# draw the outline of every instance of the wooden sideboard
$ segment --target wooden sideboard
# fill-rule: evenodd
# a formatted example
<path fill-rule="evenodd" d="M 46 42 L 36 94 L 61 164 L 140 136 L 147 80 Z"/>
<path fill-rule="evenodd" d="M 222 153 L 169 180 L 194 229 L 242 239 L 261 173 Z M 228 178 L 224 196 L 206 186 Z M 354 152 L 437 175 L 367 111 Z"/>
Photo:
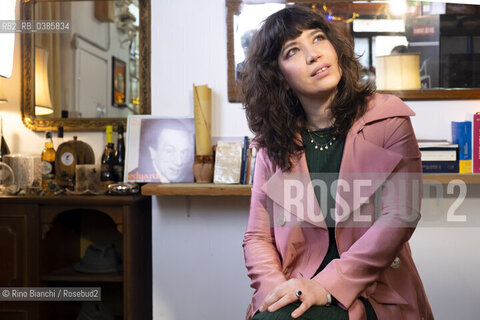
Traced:
<path fill-rule="evenodd" d="M 140 196 L 54 196 L 50 197 L 0 196 L 0 287 L 102 287 L 102 302 L 117 319 L 152 319 L 151 198 Z M 81 307 L 81 302 L 28 302 L 24 301 L 12 302 L 0 301 L 0 320 L 33 320 L 76 319 Z M 103 245 L 112 244 L 123 261 L 123 272 L 97 274 L 76 272 L 72 265 L 80 260 L 89 244 Z"/>

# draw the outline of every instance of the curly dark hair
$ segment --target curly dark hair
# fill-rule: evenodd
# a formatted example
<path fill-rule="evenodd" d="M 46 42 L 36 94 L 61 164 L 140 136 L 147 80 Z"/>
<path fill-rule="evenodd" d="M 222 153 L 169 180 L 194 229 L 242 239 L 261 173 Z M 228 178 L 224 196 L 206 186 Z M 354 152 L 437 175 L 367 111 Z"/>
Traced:
<path fill-rule="evenodd" d="M 298 134 L 306 124 L 306 116 L 299 99 L 288 87 L 285 79 L 279 68 L 278 59 L 282 47 L 286 41 L 297 38 L 304 30 L 321 29 L 336 50 L 339 66 L 342 72 L 341 78 L 337 86 L 336 94 L 330 106 L 331 113 L 334 119 L 335 135 L 340 137 L 346 135 L 356 119 L 365 113 L 369 96 L 374 93 L 374 87 L 371 83 L 364 84 L 359 81 L 361 66 L 354 52 L 352 42 L 335 24 L 331 23 L 321 14 L 305 7 L 291 6 L 277 12 L 268 17 L 253 37 L 240 77 L 243 101 L 249 126 L 256 136 L 255 140 L 259 147 L 264 147 L 268 156 L 273 163 L 285 171 L 289 170 L 292 166 L 291 155 L 299 156 L 304 149 Z"/>

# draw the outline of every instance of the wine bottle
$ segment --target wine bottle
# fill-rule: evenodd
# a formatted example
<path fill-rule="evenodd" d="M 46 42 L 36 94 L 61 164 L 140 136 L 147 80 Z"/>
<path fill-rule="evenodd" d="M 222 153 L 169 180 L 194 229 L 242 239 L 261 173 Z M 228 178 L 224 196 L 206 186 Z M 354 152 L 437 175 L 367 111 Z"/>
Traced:
<path fill-rule="evenodd" d="M 101 175 L 100 173 L 101 186 L 102 190 L 106 190 L 109 184 L 113 183 L 114 181 L 113 172 L 114 154 L 113 143 L 108 143 L 103 153 L 101 163 Z"/>
<path fill-rule="evenodd" d="M 57 148 L 64 142 L 64 130 L 63 126 L 59 126 L 57 129 L 57 140 L 56 144 Z"/>
<path fill-rule="evenodd" d="M 122 182 L 124 180 L 123 178 L 125 162 L 125 153 L 124 132 L 124 128 L 122 124 L 120 124 L 119 126 L 118 124 L 117 135 L 117 147 L 115 150 L 115 156 L 113 169 L 114 173 L 114 181 L 118 182 Z"/>
<path fill-rule="evenodd" d="M 108 143 L 113 143 L 113 126 L 111 125 L 107 125 L 106 128 L 106 145 L 108 145 Z"/>
<path fill-rule="evenodd" d="M 102 155 L 101 162 L 101 167 L 100 176 L 101 186 L 102 190 L 106 190 L 108 185 L 114 182 L 113 171 L 113 167 L 115 158 L 114 149 L 114 145 L 112 141 L 113 128 L 109 125 L 110 126 L 106 126 L 106 146 Z"/>
<path fill-rule="evenodd" d="M 10 154 L 10 151 L 8 146 L 4 138 L 3 133 L 3 125 L 2 118 L 0 115 L 0 162 L 3 162 L 3 157 L 8 154 Z"/>
<path fill-rule="evenodd" d="M 41 153 L 42 169 L 42 190 L 48 190 L 49 183 L 54 181 L 55 175 L 55 161 L 56 153 L 53 147 L 52 133 L 47 131 L 46 136 L 45 147 Z"/>

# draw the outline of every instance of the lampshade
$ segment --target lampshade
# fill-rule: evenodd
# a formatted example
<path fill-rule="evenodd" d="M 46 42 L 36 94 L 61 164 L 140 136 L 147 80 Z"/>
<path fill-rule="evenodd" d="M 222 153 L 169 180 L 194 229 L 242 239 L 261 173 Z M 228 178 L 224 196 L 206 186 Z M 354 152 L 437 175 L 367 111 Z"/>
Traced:
<path fill-rule="evenodd" d="M 45 115 L 53 113 L 53 109 L 50 97 L 50 92 L 48 78 L 48 53 L 46 50 L 39 48 L 35 48 L 35 115 Z"/>
<path fill-rule="evenodd" d="M 53 108 L 51 107 L 45 107 L 36 105 L 35 108 L 35 115 L 38 116 L 48 115 L 53 113 Z"/>
<path fill-rule="evenodd" d="M 8 102 L 8 99 L 5 98 L 5 94 L 4 91 L 3 86 L 0 86 L 0 104 L 3 104 Z"/>
<path fill-rule="evenodd" d="M 13 32 L 5 32 L 0 34 L 0 76 L 7 78 L 10 78 L 12 73 L 14 53 L 15 33 Z M 15 20 L 15 6 L 16 0 L 0 0 L 0 20 L 6 22 Z"/>
<path fill-rule="evenodd" d="M 419 69 L 420 65 L 420 53 L 403 53 L 376 57 L 376 85 L 378 90 L 413 90 L 421 88 L 420 73 Z"/>

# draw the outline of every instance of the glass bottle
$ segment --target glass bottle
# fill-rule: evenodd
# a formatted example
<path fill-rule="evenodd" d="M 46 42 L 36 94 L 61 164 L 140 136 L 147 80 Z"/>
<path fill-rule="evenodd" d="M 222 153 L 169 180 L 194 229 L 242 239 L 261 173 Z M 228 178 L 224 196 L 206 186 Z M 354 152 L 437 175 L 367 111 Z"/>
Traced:
<path fill-rule="evenodd" d="M 3 125 L 2 118 L 0 115 L 0 163 L 3 162 L 3 157 L 8 154 L 10 153 L 10 151 L 3 136 Z M 7 179 L 7 174 L 6 170 L 4 166 L 0 166 L 0 184 L 4 184 Z"/>
<path fill-rule="evenodd" d="M 4 138 L 3 133 L 3 123 L 1 115 L 0 117 L 0 162 L 3 162 L 3 157 L 8 154 L 10 154 L 10 151 L 8 146 Z"/>
<path fill-rule="evenodd" d="M 64 130 L 63 126 L 59 126 L 57 129 L 57 139 L 56 143 L 57 149 L 64 141 Z"/>
<path fill-rule="evenodd" d="M 114 173 L 114 181 L 118 182 L 122 182 L 124 180 L 123 178 L 125 162 L 125 154 L 124 131 L 124 126 L 121 124 L 118 125 L 117 134 L 117 147 L 115 150 L 115 156 L 113 169 Z"/>
<path fill-rule="evenodd" d="M 46 135 L 45 147 L 42 152 L 41 156 L 42 166 L 42 190 L 48 190 L 48 186 L 49 182 L 53 182 L 55 175 L 55 161 L 56 153 L 53 147 L 52 134 L 51 132 L 47 132 Z"/>
<path fill-rule="evenodd" d="M 108 143 L 113 143 L 113 126 L 111 125 L 107 125 L 106 128 L 106 145 L 108 145 Z"/>
<path fill-rule="evenodd" d="M 102 155 L 101 162 L 101 167 L 100 176 L 101 186 L 102 190 L 106 190 L 108 185 L 114 182 L 113 166 L 115 158 L 114 149 L 114 145 L 112 141 L 114 139 L 112 138 L 113 132 L 113 127 L 109 125 L 110 126 L 106 126 L 106 146 Z"/>

